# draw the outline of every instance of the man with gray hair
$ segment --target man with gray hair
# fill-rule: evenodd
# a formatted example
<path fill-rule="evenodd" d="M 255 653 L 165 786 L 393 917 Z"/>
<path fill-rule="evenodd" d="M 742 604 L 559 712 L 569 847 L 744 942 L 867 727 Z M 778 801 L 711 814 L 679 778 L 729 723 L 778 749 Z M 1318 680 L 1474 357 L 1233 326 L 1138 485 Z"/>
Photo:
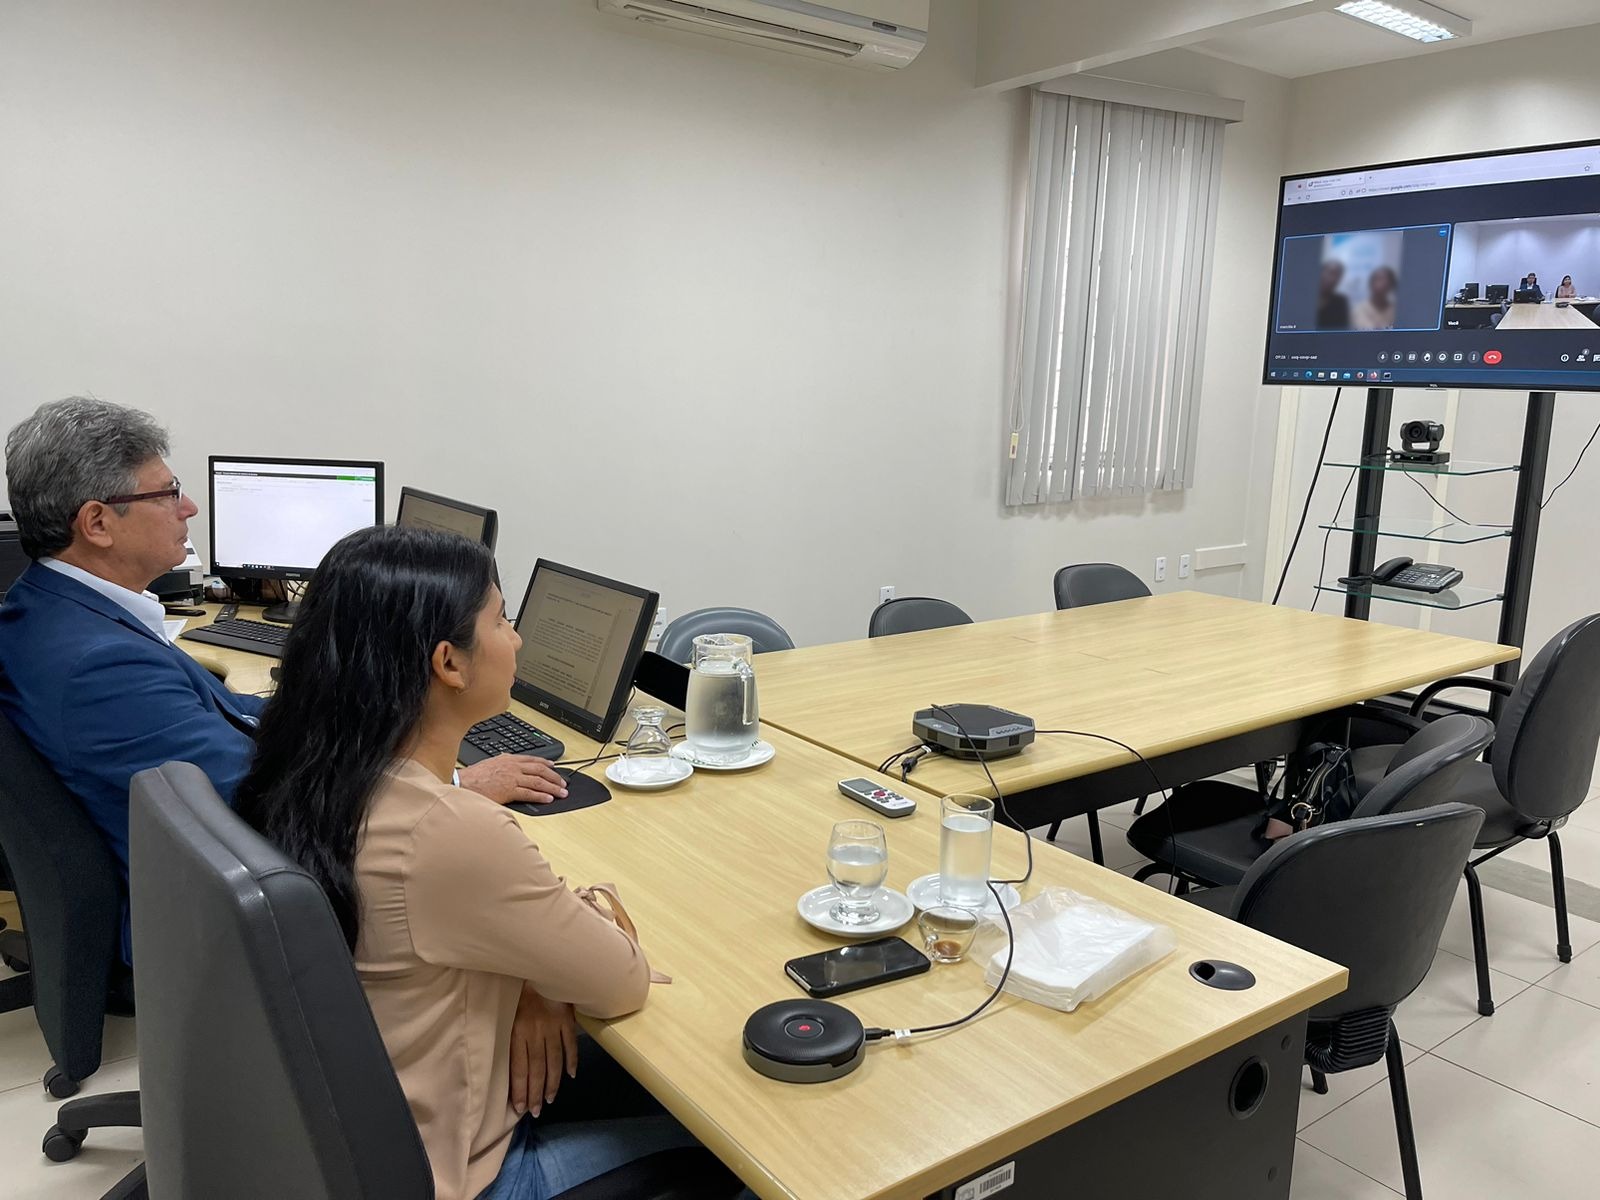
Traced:
<path fill-rule="evenodd" d="M 198 511 L 164 460 L 168 447 L 166 432 L 145 412 L 92 399 L 74 398 L 44 405 L 10 431 L 6 444 L 7 491 L 23 549 L 33 561 L 0 605 L 0 708 L 84 805 L 122 867 L 126 885 L 129 784 L 133 773 L 174 759 L 196 763 L 227 797 L 248 768 L 253 748 L 251 730 L 265 702 L 259 698 L 235 694 L 167 640 L 160 601 L 145 589 L 186 557 L 187 521 Z M 125 921 L 122 954 L 131 961 Z"/>

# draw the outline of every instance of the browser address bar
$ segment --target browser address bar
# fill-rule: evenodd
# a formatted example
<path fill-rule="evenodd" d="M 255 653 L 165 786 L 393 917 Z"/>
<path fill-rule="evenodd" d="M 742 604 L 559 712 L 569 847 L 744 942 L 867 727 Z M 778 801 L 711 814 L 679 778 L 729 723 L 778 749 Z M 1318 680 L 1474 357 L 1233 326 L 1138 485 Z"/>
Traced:
<path fill-rule="evenodd" d="M 1348 198 L 1455 187 L 1593 176 L 1600 180 L 1600 152 L 1590 147 L 1554 151 L 1490 157 L 1479 159 L 1352 172 L 1290 182 L 1285 199 L 1290 203 L 1333 198 Z"/>

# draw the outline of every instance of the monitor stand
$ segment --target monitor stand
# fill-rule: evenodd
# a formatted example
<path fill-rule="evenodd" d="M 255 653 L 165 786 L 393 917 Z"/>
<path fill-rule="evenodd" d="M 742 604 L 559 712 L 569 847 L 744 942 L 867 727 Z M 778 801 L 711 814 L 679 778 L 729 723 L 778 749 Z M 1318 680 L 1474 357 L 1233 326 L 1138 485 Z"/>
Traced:
<path fill-rule="evenodd" d="M 285 625 L 293 624 L 298 617 L 301 607 L 301 601 L 287 601 L 272 605 L 264 610 L 262 615 L 264 620 Z"/>

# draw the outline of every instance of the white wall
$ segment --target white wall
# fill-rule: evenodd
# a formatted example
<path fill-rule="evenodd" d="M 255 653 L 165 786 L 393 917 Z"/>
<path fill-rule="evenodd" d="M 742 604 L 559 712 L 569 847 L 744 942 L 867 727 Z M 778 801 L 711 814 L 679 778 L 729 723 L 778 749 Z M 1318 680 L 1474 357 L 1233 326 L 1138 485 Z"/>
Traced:
<path fill-rule="evenodd" d="M 1246 540 L 1274 194 L 1288 87 L 1251 71 L 1185 54 L 1153 69 L 1198 72 L 1247 101 L 1247 121 L 1229 129 L 1196 489 L 1011 515 L 1000 506 L 1016 175 L 1025 133 L 1025 96 L 975 92 L 975 4 L 935 0 L 929 50 L 901 74 L 873 75 L 630 25 L 581 0 L 352 3 L 179 0 L 41 5 L 5 1 L 0 17 L 0 425 L 9 426 L 41 401 L 83 390 L 150 409 L 171 425 L 178 474 L 200 482 L 207 453 L 374 454 L 387 460 L 391 493 L 407 482 L 501 509 L 501 571 L 518 582 L 540 554 L 659 588 L 669 614 L 716 602 L 770 610 L 804 643 L 861 636 L 879 584 L 952 598 L 981 618 L 1047 608 L 1051 571 L 1064 562 L 1115 558 L 1148 573 L 1154 556 Z M 1259 590 L 1253 575 L 1223 570 L 1183 583 L 1229 593 Z"/>
<path fill-rule="evenodd" d="M 1289 173 L 1594 137 L 1600 104 L 1600 30 L 1596 25 L 1296 80 L 1285 170 Z M 1599 445 L 1544 513 L 1526 644 L 1535 648 L 1568 622 L 1600 608 L 1600 577 L 1593 560 L 1593 514 L 1600 509 L 1600 450 Z M 1524 394 L 1489 391 L 1437 394 L 1398 390 L 1395 419 L 1445 417 L 1456 458 L 1515 461 L 1520 449 L 1526 405 Z M 1568 470 L 1600 418 L 1600 395 L 1559 394 L 1547 492 Z M 1514 490 L 1513 475 L 1451 480 L 1434 485 L 1462 515 L 1482 522 L 1508 521 Z M 1292 509 L 1274 515 L 1291 523 L 1298 512 L 1332 397 L 1308 389 L 1300 406 L 1291 485 Z M 1306 606 L 1321 536 L 1314 527 L 1330 513 L 1348 473 L 1326 471 L 1314 499 L 1307 544 L 1303 544 L 1285 599 Z M 1504 551 L 1499 542 L 1479 546 L 1436 548 L 1438 559 L 1464 567 L 1469 580 L 1495 586 L 1503 579 Z M 1431 617 L 1434 630 L 1492 638 L 1499 606 Z M 1360 446 L 1362 392 L 1348 389 L 1331 445 L 1346 454 Z M 1390 481 L 1395 515 L 1427 516 L 1432 508 L 1413 484 Z M 1375 604 L 1374 615 L 1396 623 L 1414 623 L 1419 611 Z M 1334 535 L 1329 574 L 1342 574 L 1348 542 Z M 1379 552 L 1425 554 L 1389 541 Z M 1565 269 L 1554 266 L 1550 292 Z M 1535 263 L 1543 284 L 1547 268 Z"/>

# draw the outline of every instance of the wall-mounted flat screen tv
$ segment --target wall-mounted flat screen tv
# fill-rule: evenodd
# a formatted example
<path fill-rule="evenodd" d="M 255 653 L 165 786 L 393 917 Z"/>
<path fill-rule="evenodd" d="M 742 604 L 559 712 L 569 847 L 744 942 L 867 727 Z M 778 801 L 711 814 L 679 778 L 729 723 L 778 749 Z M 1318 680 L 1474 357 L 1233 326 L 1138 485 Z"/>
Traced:
<path fill-rule="evenodd" d="M 1263 382 L 1270 384 L 1600 391 L 1600 141 L 1363 167 L 1282 178 Z"/>

